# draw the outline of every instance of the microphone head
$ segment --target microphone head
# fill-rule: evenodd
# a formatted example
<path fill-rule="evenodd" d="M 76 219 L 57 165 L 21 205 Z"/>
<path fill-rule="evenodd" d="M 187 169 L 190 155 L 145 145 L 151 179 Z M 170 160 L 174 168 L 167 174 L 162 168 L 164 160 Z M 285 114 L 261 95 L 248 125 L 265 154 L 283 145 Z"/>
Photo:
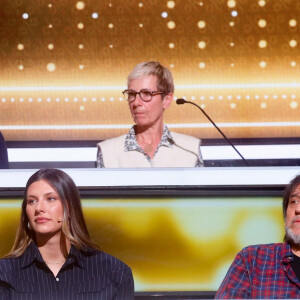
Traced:
<path fill-rule="evenodd" d="M 186 103 L 186 100 L 182 98 L 180 98 L 176 100 L 176 103 L 180 105 Z"/>

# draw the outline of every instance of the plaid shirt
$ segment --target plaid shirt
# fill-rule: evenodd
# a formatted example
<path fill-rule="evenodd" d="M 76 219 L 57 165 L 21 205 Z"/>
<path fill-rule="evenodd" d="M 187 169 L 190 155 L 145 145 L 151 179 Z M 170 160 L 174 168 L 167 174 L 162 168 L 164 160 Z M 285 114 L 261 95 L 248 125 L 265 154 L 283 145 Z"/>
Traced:
<path fill-rule="evenodd" d="M 283 244 L 279 243 L 277 244 L 257 245 L 247 247 L 240 251 L 233 262 L 228 271 L 215 297 L 217 299 L 288 299 L 300 299 L 300 282 L 289 263 L 293 260 L 293 256 L 290 245 L 286 243 Z"/>

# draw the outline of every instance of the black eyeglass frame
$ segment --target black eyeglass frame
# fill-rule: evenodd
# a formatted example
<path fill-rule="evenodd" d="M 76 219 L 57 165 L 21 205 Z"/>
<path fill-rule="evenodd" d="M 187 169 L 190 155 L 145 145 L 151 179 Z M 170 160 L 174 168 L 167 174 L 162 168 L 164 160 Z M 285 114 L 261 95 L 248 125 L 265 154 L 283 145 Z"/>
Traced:
<path fill-rule="evenodd" d="M 151 101 L 153 96 L 161 94 L 162 95 L 165 93 L 161 91 L 152 91 L 145 89 L 143 89 L 138 92 L 134 90 L 129 89 L 125 89 L 127 90 L 122 91 L 122 95 L 123 94 L 125 99 L 129 102 L 131 102 L 135 101 L 137 95 L 138 93 L 142 101 L 146 102 L 150 102 Z M 141 95 L 142 92 L 149 92 L 151 94 L 151 98 L 148 100 L 143 99 L 143 97 Z M 129 92 L 129 91 L 134 93 L 135 95 L 134 94 L 134 98 L 133 100 L 129 100 L 127 96 L 126 98 L 126 93 Z"/>

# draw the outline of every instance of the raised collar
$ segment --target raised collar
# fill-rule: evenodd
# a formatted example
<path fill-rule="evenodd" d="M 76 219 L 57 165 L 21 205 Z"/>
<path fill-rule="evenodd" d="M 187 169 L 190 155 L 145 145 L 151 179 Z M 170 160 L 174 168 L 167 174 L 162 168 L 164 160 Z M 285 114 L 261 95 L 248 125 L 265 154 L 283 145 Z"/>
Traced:
<path fill-rule="evenodd" d="M 38 248 L 34 242 L 31 242 L 28 246 L 24 253 L 19 257 L 20 261 L 20 266 L 21 268 L 25 268 L 29 266 L 35 262 L 41 263 L 45 263 L 40 252 Z M 81 267 L 83 267 L 83 256 L 88 255 L 90 255 L 93 251 L 93 249 L 86 247 L 84 251 L 85 252 L 82 252 L 76 249 L 74 245 L 71 245 L 70 251 L 67 258 L 66 263 L 67 264 L 76 263 Z"/>
<path fill-rule="evenodd" d="M 131 127 L 131 128 L 126 136 L 125 141 L 124 149 L 126 152 L 129 151 L 138 151 L 144 153 L 143 149 L 141 148 L 137 142 L 135 132 L 135 125 Z M 166 125 L 164 123 L 164 127 L 162 137 L 160 143 L 157 148 L 157 149 L 162 146 L 171 147 L 174 143 L 174 141 L 170 131 Z"/>
<path fill-rule="evenodd" d="M 282 244 L 281 253 L 281 260 L 283 264 L 287 264 L 291 263 L 291 262 L 293 259 L 293 254 L 291 249 L 291 245 L 289 243 L 285 242 Z"/>

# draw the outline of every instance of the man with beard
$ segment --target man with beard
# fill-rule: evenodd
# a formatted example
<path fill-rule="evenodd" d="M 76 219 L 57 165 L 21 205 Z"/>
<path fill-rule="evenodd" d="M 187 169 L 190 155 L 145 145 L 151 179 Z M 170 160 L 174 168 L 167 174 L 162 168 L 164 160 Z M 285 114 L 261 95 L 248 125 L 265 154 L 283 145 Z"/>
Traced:
<path fill-rule="evenodd" d="M 239 252 L 229 269 L 215 297 L 217 299 L 299 299 L 300 297 L 300 175 L 297 175 L 290 183 L 285 190 L 283 202 L 283 212 L 285 224 L 285 233 L 284 243 L 268 244 L 256 245 L 247 247 Z"/>

